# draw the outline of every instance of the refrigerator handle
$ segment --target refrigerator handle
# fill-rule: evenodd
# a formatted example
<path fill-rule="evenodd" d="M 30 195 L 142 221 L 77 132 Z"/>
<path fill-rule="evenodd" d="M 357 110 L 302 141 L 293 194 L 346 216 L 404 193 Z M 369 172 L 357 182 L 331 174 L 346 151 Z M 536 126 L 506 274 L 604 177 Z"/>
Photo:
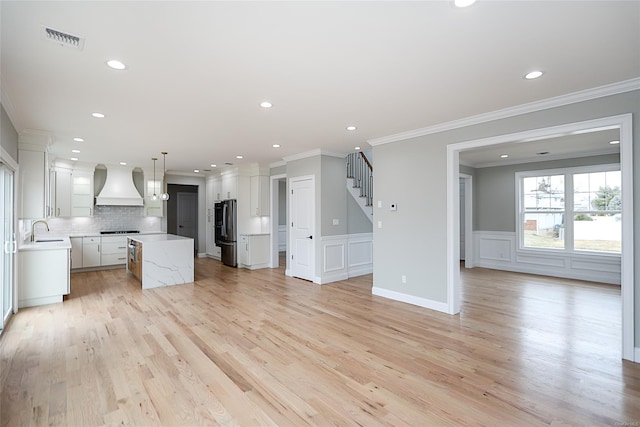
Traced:
<path fill-rule="evenodd" d="M 225 238 L 227 237 L 227 227 L 226 223 L 227 219 L 227 203 L 224 203 L 223 206 L 222 219 L 222 223 L 221 236 Z"/>

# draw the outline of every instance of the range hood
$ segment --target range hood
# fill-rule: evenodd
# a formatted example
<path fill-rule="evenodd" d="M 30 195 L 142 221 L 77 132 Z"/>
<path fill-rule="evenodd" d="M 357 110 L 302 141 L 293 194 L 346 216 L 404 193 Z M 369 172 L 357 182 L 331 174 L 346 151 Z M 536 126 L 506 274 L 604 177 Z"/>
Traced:
<path fill-rule="evenodd" d="M 143 206 L 143 200 L 135 186 L 133 180 L 133 169 L 128 167 L 118 166 L 107 166 L 107 174 L 104 186 L 96 198 L 96 205 L 125 206 Z"/>

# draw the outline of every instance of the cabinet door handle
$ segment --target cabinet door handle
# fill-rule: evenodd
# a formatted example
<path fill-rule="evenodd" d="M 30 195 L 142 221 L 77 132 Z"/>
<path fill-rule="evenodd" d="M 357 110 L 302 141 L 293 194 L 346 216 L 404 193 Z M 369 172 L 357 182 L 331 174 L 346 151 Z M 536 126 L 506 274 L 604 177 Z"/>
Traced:
<path fill-rule="evenodd" d="M 100 252 L 100 245 L 98 245 L 98 252 Z"/>

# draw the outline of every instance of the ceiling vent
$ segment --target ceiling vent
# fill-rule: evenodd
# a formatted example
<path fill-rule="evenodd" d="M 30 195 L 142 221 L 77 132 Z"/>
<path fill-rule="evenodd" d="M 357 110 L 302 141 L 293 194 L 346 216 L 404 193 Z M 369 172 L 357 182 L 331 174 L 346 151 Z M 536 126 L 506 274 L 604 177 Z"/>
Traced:
<path fill-rule="evenodd" d="M 75 49 L 82 50 L 84 45 L 84 39 L 73 35 L 69 34 L 47 27 L 43 27 L 44 34 L 43 35 L 45 39 L 57 44 L 63 46 Z"/>

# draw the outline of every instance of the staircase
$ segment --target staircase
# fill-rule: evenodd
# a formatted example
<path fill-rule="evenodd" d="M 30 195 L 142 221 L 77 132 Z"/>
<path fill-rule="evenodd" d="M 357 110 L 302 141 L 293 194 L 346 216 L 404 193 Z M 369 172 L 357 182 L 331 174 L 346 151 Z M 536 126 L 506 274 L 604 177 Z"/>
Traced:
<path fill-rule="evenodd" d="M 373 224 L 373 167 L 363 152 L 351 153 L 347 156 L 346 161 L 347 189 L 354 198 L 365 214 L 365 215 Z"/>

